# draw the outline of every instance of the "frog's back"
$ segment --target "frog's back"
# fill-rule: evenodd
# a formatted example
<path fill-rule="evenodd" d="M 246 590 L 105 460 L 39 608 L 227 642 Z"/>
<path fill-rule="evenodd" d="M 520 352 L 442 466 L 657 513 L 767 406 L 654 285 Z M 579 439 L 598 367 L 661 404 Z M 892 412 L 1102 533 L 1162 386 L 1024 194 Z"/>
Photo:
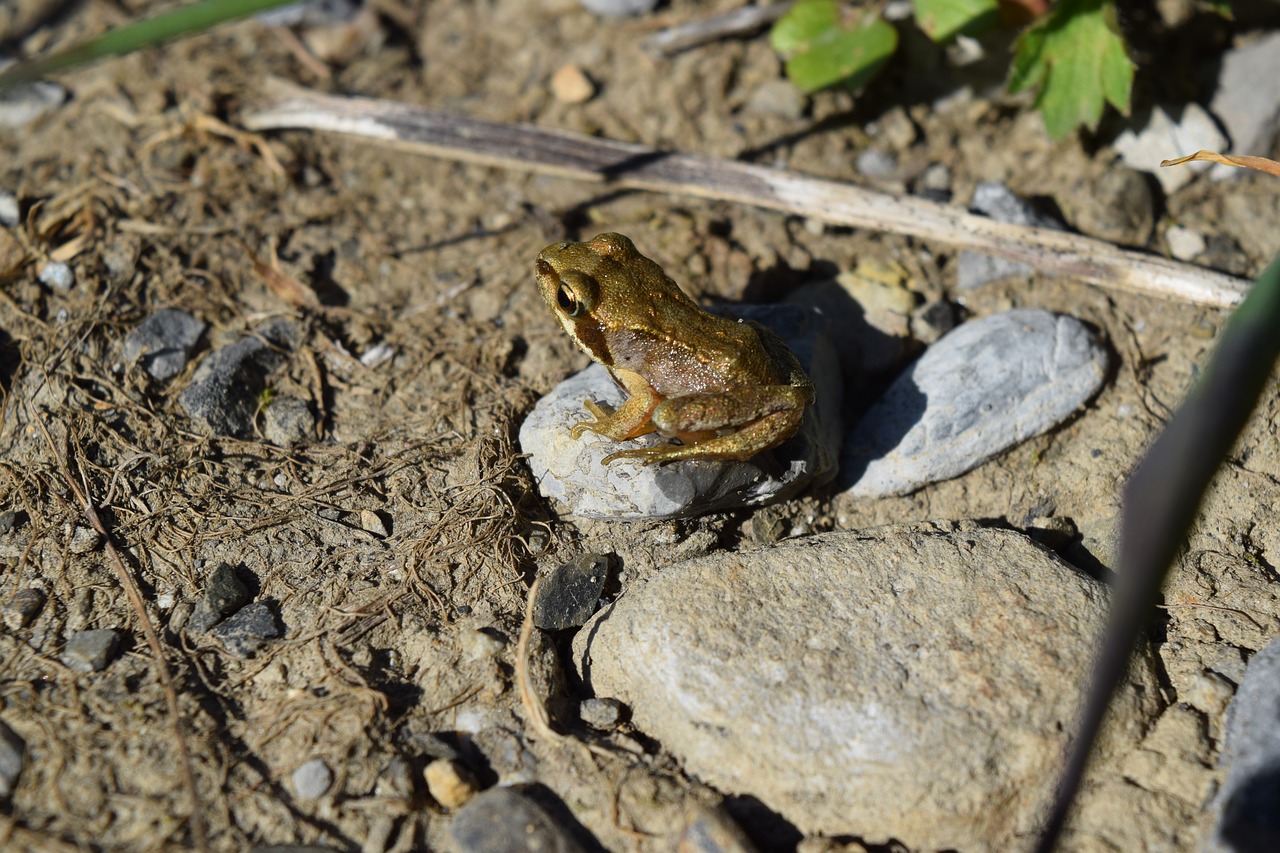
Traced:
<path fill-rule="evenodd" d="M 679 334 L 658 334 L 650 324 L 638 324 L 622 330 L 615 336 L 611 346 L 615 365 L 643 375 L 659 394 L 669 398 L 694 393 L 730 391 L 746 386 L 778 383 L 782 378 L 752 325 L 697 310 L 697 314 L 685 317 Z"/>

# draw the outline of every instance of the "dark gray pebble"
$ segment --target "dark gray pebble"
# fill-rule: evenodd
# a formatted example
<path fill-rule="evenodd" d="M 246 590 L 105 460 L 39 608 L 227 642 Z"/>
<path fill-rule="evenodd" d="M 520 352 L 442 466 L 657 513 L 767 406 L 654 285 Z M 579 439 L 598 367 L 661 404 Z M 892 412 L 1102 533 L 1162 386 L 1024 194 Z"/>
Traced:
<path fill-rule="evenodd" d="M 123 353 L 125 362 L 130 365 L 138 364 L 155 379 L 165 381 L 179 374 L 187 364 L 189 355 L 206 328 L 206 324 L 185 311 L 170 308 L 157 311 L 140 324 L 126 339 Z"/>
<path fill-rule="evenodd" d="M 197 634 L 207 632 L 224 618 L 240 609 L 249 599 L 249 591 L 230 565 L 222 563 L 213 572 L 208 579 L 203 596 L 196 605 L 187 626 L 187 631 Z"/>
<path fill-rule="evenodd" d="M 229 653 L 238 658 L 247 658 L 253 654 L 265 643 L 280 636 L 281 632 L 277 619 L 269 606 L 262 602 L 245 605 L 234 615 L 214 627 L 210 633 L 223 644 Z"/>
<path fill-rule="evenodd" d="M 35 588 L 25 588 L 16 592 L 13 597 L 4 607 L 2 616 L 4 625 L 11 631 L 16 631 L 28 626 L 40 612 L 46 600 L 44 592 Z"/>
<path fill-rule="evenodd" d="M 187 388 L 179 396 L 179 403 L 200 428 L 210 434 L 244 437 L 251 435 L 253 422 L 268 375 L 285 361 L 285 352 L 293 346 L 294 331 L 289 323 L 280 321 L 215 351 L 201 363 Z"/>
<path fill-rule="evenodd" d="M 556 568 L 546 575 L 540 587 L 538 596 L 534 603 L 534 625 L 544 630 L 561 630 L 582 626 L 596 611 L 608 574 L 610 557 L 600 554 L 583 554 Z"/>

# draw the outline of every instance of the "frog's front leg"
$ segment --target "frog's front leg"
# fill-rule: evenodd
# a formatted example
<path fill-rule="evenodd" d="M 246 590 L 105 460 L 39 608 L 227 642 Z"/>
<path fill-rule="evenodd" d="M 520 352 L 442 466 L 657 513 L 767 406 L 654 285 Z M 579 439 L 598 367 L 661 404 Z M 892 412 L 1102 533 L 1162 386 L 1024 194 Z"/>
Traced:
<path fill-rule="evenodd" d="M 651 421 L 652 412 L 663 401 L 649 383 L 637 373 L 621 369 L 615 369 L 610 372 L 623 387 L 629 397 L 610 415 L 591 399 L 584 401 L 584 406 L 596 421 L 580 421 L 572 426 L 570 433 L 572 438 L 576 440 L 585 432 L 594 432 L 616 441 L 629 440 L 652 432 L 656 429 Z"/>

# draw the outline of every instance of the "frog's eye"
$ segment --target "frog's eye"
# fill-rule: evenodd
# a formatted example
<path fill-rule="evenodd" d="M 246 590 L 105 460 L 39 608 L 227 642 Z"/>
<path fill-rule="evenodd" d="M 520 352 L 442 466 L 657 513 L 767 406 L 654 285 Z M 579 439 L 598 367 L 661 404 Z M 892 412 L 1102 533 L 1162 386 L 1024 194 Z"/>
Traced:
<path fill-rule="evenodd" d="M 567 316 L 571 318 L 576 318 L 585 312 L 585 304 L 578 299 L 572 289 L 567 285 L 561 284 L 557 293 L 557 304 L 561 311 Z"/>

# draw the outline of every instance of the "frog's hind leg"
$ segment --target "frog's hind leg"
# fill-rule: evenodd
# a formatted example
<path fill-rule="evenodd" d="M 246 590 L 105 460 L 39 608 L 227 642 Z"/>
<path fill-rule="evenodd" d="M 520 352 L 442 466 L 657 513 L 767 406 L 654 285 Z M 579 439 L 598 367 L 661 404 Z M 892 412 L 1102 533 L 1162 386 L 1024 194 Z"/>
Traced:
<path fill-rule="evenodd" d="M 606 465 L 616 459 L 634 459 L 645 465 L 687 460 L 745 461 L 759 453 L 774 447 L 795 433 L 804 415 L 803 409 L 793 409 L 773 413 L 730 434 L 712 437 L 679 445 L 662 444 L 650 447 L 633 448 L 612 453 L 601 461 Z"/>

